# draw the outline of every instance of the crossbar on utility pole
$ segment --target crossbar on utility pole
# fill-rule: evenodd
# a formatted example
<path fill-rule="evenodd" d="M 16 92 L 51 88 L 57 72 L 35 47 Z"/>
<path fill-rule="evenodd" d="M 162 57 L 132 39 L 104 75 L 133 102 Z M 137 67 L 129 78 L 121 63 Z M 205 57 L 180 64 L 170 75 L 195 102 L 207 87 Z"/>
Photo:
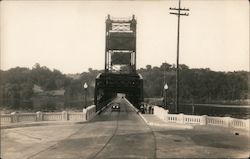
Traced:
<path fill-rule="evenodd" d="M 179 0 L 178 8 L 170 8 L 172 7 L 168 8 L 173 11 L 178 11 L 176 12 L 170 12 L 170 14 L 173 14 L 178 16 L 178 20 L 177 37 L 177 58 L 176 63 L 177 61 L 176 76 L 176 98 L 175 113 L 179 113 L 179 43 L 180 27 L 180 16 L 186 16 L 190 15 L 187 13 L 181 13 L 181 11 L 189 11 L 189 9 L 187 8 L 181 8 L 181 0 Z"/>

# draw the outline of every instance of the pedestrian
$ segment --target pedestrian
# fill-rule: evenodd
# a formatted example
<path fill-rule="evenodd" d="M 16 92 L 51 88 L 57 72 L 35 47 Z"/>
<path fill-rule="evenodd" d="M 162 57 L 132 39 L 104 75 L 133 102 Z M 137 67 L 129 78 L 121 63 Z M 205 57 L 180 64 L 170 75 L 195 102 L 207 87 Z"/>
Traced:
<path fill-rule="evenodd" d="M 150 104 L 149 109 L 149 114 L 152 114 L 152 106 Z"/>

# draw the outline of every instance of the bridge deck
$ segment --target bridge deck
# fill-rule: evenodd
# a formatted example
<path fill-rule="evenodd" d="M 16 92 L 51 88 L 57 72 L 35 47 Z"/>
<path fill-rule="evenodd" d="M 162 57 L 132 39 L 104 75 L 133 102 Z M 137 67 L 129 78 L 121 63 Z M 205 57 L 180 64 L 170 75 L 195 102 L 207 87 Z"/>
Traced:
<path fill-rule="evenodd" d="M 112 112 L 110 108 L 90 122 L 81 124 L 68 125 L 29 127 L 21 128 L 6 129 L 2 131 L 1 141 L 2 158 L 14 159 L 17 158 L 40 158 L 44 159 L 68 158 L 174 158 L 181 158 L 185 157 L 190 158 L 196 157 L 201 158 L 208 157 L 212 158 L 216 157 L 223 158 L 247 157 L 249 150 L 248 136 L 242 132 L 237 135 L 225 128 L 216 128 L 200 126 L 190 128 L 178 126 L 153 126 L 149 127 L 135 111 L 122 99 L 116 99 L 116 102 L 121 102 L 121 112 Z M 155 119 L 145 116 L 149 121 L 161 123 L 159 119 Z"/>

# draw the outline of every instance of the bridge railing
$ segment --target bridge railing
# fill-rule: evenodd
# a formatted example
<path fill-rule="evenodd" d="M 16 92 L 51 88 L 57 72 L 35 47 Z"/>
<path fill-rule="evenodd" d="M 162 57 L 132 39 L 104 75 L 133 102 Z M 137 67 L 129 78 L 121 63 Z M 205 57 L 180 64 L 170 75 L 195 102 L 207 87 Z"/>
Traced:
<path fill-rule="evenodd" d="M 1 124 L 4 123 L 11 123 L 12 121 L 12 115 L 10 114 L 2 114 L 1 117 Z"/>
<path fill-rule="evenodd" d="M 96 114 L 96 107 L 97 106 L 94 105 L 90 106 L 86 108 L 86 112 L 85 119 L 87 120 L 91 120 Z"/>
<path fill-rule="evenodd" d="M 65 119 L 63 118 L 64 116 L 63 112 L 61 113 L 59 112 L 45 113 L 40 112 L 42 117 L 42 118 L 39 119 L 39 121 L 59 121 Z"/>
<path fill-rule="evenodd" d="M 81 112 L 69 112 L 65 111 L 59 112 L 39 112 L 41 111 L 34 113 L 21 113 L 13 112 L 10 114 L 0 114 L 1 124 L 15 123 L 20 122 L 28 122 L 47 121 L 82 121 L 91 120 L 96 114 L 96 106 L 94 105 L 92 105 L 88 107 Z"/>
<path fill-rule="evenodd" d="M 224 126 L 222 127 L 236 128 L 249 130 L 250 124 L 250 119 L 239 119 L 228 117 L 213 117 L 205 115 L 200 116 L 196 115 L 192 115 L 176 114 L 170 114 L 167 112 L 169 111 L 157 106 L 154 106 L 154 115 L 163 120 L 167 122 L 173 123 L 190 124 L 207 125 Z"/>

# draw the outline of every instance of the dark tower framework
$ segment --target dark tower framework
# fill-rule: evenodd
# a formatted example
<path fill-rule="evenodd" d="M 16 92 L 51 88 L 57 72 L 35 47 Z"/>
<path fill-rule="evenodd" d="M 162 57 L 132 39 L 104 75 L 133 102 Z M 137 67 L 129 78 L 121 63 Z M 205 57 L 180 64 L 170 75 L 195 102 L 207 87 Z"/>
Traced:
<path fill-rule="evenodd" d="M 140 103 L 143 102 L 143 80 L 141 75 L 136 72 L 136 25 L 137 23 L 134 15 L 130 18 L 114 18 L 108 15 L 106 22 L 106 28 L 105 35 L 106 39 L 105 52 L 105 68 L 104 73 L 99 74 L 96 79 L 95 94 L 95 105 L 97 106 L 97 110 L 101 109 L 105 105 L 118 93 L 122 93 L 126 94 L 126 98 L 130 100 L 135 106 L 139 106 Z"/>
<path fill-rule="evenodd" d="M 135 73 L 136 71 L 136 21 L 134 16 L 133 14 L 132 19 L 118 19 L 112 18 L 112 20 L 109 14 L 108 17 L 106 21 L 106 37 L 105 58 L 105 72 L 120 73 Z"/>

